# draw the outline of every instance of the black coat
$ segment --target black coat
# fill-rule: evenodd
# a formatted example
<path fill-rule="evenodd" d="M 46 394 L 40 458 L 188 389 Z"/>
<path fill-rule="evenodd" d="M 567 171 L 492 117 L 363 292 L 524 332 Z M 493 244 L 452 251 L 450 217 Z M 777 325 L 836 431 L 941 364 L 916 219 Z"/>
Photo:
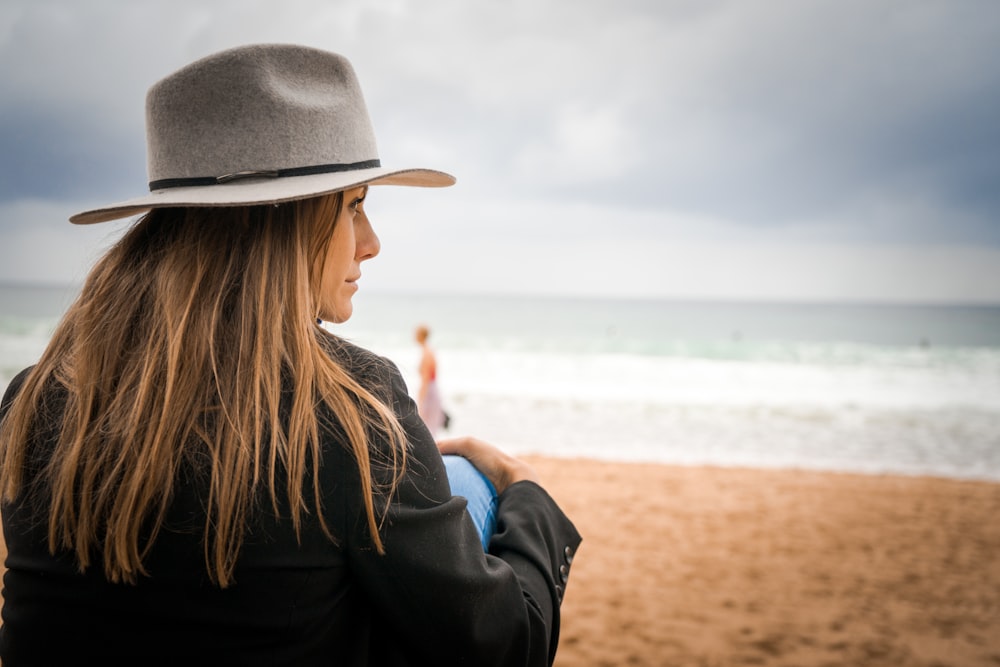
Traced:
<path fill-rule="evenodd" d="M 530 481 L 512 484 L 499 498 L 497 531 L 485 555 L 462 498 L 451 495 L 442 460 L 392 362 L 337 340 L 330 348 L 365 385 L 393 405 L 410 441 L 406 475 L 391 502 L 382 534 L 385 556 L 373 548 L 361 499 L 358 469 L 334 423 L 324 431 L 321 479 L 325 516 L 338 542 L 332 544 L 309 515 L 299 545 L 284 510 L 275 515 L 266 497 L 258 505 L 236 568 L 234 585 L 223 590 L 207 582 L 201 542 L 205 488 L 196 474 L 181 475 L 166 525 L 145 562 L 150 573 L 135 585 L 109 583 L 102 575 L 100 561 L 80 575 L 70 554 L 48 554 L 46 507 L 24 493 L 2 509 L 7 552 L 0 654 L 4 666 L 69 664 L 342 665 L 544 665 L 553 662 L 559 633 L 559 610 L 573 554 L 581 540 L 573 525 L 544 490 Z M 3 402 L 4 411 L 23 382 L 24 372 L 11 383 Z M 33 455 L 44 458 L 52 439 L 40 437 Z M 387 471 L 376 464 L 375 475 L 387 480 Z"/>

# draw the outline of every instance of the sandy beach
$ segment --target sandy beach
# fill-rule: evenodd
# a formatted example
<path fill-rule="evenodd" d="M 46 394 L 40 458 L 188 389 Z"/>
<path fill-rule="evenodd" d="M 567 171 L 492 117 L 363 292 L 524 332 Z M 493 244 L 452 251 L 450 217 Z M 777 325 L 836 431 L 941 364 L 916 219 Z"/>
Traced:
<path fill-rule="evenodd" d="M 556 664 L 561 667 L 624 665 L 927 666 L 1000 665 L 1000 484 L 921 478 L 631 464 L 531 457 L 546 486 L 576 523 L 585 539 L 578 553 L 563 608 L 562 636 Z"/>
<path fill-rule="evenodd" d="M 584 534 L 563 607 L 563 632 L 556 664 L 562 667 L 606 665 L 947 666 L 1000 665 L 1000 485 L 937 479 L 799 472 L 677 467 L 532 458 L 546 485 Z"/>

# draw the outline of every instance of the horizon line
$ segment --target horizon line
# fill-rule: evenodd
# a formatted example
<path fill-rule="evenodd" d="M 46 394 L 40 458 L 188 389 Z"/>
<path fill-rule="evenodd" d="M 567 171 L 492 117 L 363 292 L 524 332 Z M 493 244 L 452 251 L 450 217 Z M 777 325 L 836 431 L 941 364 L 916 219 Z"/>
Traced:
<path fill-rule="evenodd" d="M 537 292 L 489 290 L 473 290 L 429 288 L 423 290 L 404 287 L 392 288 L 370 287 L 358 296 L 363 299 L 365 295 L 394 297 L 399 296 L 415 296 L 435 298 L 451 298 L 474 297 L 502 299 L 572 300 L 604 302 L 620 300 L 636 302 L 693 303 L 729 305 L 740 304 L 755 305 L 899 307 L 946 307 L 1000 308 L 1000 300 L 952 299 L 924 299 L 904 297 L 887 298 L 772 296 L 669 294 L 592 294 L 554 291 Z M 23 281 L 0 277 L 0 289 L 30 289 L 77 290 L 82 287 L 83 282 L 35 281 Z"/>

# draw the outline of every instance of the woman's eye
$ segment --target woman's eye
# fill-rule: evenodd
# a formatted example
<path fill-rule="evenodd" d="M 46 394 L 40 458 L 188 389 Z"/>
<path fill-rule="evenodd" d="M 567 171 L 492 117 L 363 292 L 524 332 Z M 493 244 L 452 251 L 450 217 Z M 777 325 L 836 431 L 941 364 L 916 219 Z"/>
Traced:
<path fill-rule="evenodd" d="M 357 211 L 362 205 L 364 201 L 364 197 L 360 197 L 351 202 L 350 206 L 353 211 Z"/>

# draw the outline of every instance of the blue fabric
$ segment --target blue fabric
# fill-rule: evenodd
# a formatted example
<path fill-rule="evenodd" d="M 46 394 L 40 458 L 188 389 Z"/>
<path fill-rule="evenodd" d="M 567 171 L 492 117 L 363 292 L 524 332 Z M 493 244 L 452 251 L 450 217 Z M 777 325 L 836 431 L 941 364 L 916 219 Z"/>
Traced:
<path fill-rule="evenodd" d="M 465 497 L 467 501 L 467 510 L 479 532 L 484 551 L 488 550 L 489 542 L 496 529 L 497 493 L 491 482 L 464 457 L 455 455 L 444 455 L 443 459 L 453 495 Z"/>

